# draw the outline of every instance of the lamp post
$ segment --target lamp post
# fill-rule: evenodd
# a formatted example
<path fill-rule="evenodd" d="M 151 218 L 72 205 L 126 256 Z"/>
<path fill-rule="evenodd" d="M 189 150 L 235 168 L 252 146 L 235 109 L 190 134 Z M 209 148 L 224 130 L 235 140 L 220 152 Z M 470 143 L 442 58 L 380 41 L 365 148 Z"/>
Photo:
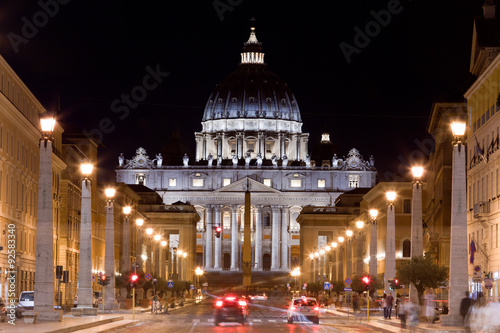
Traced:
<path fill-rule="evenodd" d="M 122 254 L 122 269 L 128 270 L 131 269 L 130 254 L 130 246 L 131 248 L 130 241 L 130 222 L 129 218 L 131 211 L 131 207 L 129 206 L 124 206 L 122 210 L 124 215 L 123 232 L 123 240 L 122 245 L 123 243 Z"/>
<path fill-rule="evenodd" d="M 451 221 L 449 287 L 448 303 L 449 305 L 449 314 L 442 317 L 442 325 L 449 326 L 458 326 L 462 324 L 462 318 L 460 315 L 460 301 L 464 296 L 464 292 L 468 290 L 468 273 L 467 256 L 468 252 L 467 235 L 466 204 L 466 149 L 462 148 L 466 125 L 462 122 L 453 122 L 451 126 L 454 138 L 453 142 L 452 183 Z"/>
<path fill-rule="evenodd" d="M 299 288 L 297 284 L 297 280 L 300 275 L 300 267 L 297 267 L 293 269 L 290 274 L 291 274 L 292 277 L 294 277 L 294 286 L 297 290 L 297 292 L 300 292 Z"/>
<path fill-rule="evenodd" d="M 352 277 L 352 243 L 353 231 L 349 229 L 346 232 L 347 241 L 346 244 L 346 277 L 351 279 Z"/>
<path fill-rule="evenodd" d="M 195 274 L 197 278 L 197 284 L 196 288 L 198 291 L 199 294 L 200 292 L 199 293 L 200 288 L 200 279 L 201 277 L 204 273 L 203 269 L 200 267 L 196 267 L 195 272 Z M 196 302 L 197 305 L 200 302 Z"/>
<path fill-rule="evenodd" d="M 38 202 L 36 244 L 35 283 L 35 312 L 39 312 L 38 320 L 45 321 L 61 321 L 62 312 L 58 311 L 54 311 L 53 305 L 54 293 L 54 267 L 53 263 L 54 259 L 53 246 L 53 209 L 52 186 L 52 144 L 54 140 L 52 135 L 56 122 L 54 117 L 49 116 L 40 119 L 42 134 L 39 144 L 40 152 Z"/>
<path fill-rule="evenodd" d="M 387 239 L 386 244 L 386 252 L 385 261 L 386 259 L 384 282 L 384 288 L 387 296 L 389 295 L 390 289 L 390 285 L 388 282 L 389 279 L 395 278 L 396 272 L 395 247 L 395 210 L 394 201 L 396 197 L 396 192 L 392 191 L 386 192 L 386 197 L 388 201 L 387 212 L 387 226 L 386 235 Z"/>
<path fill-rule="evenodd" d="M 362 230 L 364 226 L 364 222 L 362 221 L 356 221 L 356 227 L 358 230 L 357 250 L 356 261 L 356 275 L 360 277 L 363 273 L 363 243 Z"/>
<path fill-rule="evenodd" d="M 93 167 L 89 162 L 81 164 L 81 171 L 83 176 L 82 185 L 81 219 L 80 234 L 79 267 L 78 298 L 78 308 L 81 308 L 82 314 L 93 315 L 97 315 L 97 309 L 93 307 L 92 271 L 91 263 L 92 253 L 92 233 L 91 210 L 91 182 L 90 178 L 92 173 Z"/>
<path fill-rule="evenodd" d="M 142 249 L 142 230 L 141 230 L 144 223 L 144 221 L 142 218 L 138 218 L 135 222 L 138 229 L 136 239 L 136 261 L 141 269 L 142 270 L 143 270 Z"/>
<path fill-rule="evenodd" d="M 107 199 L 106 212 L 105 244 L 105 271 L 107 274 L 109 280 L 109 284 L 104 286 L 103 291 L 103 309 L 110 310 L 116 309 L 114 290 L 115 290 L 115 269 L 114 236 L 114 205 L 113 200 L 116 190 L 110 187 L 105 189 L 105 195 Z"/>
<path fill-rule="evenodd" d="M 377 220 L 378 210 L 374 209 L 370 209 L 369 212 L 371 225 L 370 228 L 370 252 L 369 271 L 369 275 L 373 276 L 377 276 Z"/>
<path fill-rule="evenodd" d="M 424 169 L 420 166 L 411 167 L 414 178 L 412 189 L 412 205 L 411 228 L 411 258 L 415 258 L 423 255 L 423 238 L 422 215 L 422 184 L 421 179 Z M 415 304 L 418 304 L 418 294 L 414 285 L 410 283 L 410 301 Z"/>

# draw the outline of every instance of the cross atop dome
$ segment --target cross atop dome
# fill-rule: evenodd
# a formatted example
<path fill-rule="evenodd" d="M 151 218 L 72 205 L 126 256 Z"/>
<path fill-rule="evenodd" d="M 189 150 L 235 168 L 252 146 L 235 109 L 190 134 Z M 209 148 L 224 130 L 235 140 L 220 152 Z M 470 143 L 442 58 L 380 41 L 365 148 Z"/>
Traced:
<path fill-rule="evenodd" d="M 264 64 L 264 54 L 262 51 L 262 45 L 257 39 L 255 32 L 255 20 L 253 17 L 251 20 L 250 35 L 248 41 L 244 43 L 243 51 L 241 54 L 241 64 Z"/>

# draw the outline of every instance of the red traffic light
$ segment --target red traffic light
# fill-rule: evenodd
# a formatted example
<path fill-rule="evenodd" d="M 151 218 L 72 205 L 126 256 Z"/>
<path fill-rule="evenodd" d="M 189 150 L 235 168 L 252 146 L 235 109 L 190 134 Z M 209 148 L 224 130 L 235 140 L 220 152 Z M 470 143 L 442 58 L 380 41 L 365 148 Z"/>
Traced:
<path fill-rule="evenodd" d="M 107 277 L 106 275 L 102 275 L 101 278 L 102 281 L 105 281 Z"/>
<path fill-rule="evenodd" d="M 217 227 L 216 228 L 216 232 L 221 232 L 222 230 L 223 229 L 219 226 Z"/>
<path fill-rule="evenodd" d="M 364 276 L 362 279 L 362 280 L 365 284 L 369 284 L 370 282 L 370 278 L 368 276 Z"/>
<path fill-rule="evenodd" d="M 134 282 L 136 282 L 138 279 L 138 275 L 137 274 L 133 274 L 131 277 L 131 281 Z"/>
<path fill-rule="evenodd" d="M 398 285 L 399 284 L 399 280 L 397 279 L 394 280 L 395 285 Z"/>

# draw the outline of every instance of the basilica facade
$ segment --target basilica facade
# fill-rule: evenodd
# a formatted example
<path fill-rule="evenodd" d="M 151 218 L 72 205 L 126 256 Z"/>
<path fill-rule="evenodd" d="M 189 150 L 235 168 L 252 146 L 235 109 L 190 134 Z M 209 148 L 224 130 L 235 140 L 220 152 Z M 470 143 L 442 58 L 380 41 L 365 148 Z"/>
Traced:
<path fill-rule="evenodd" d="M 196 264 L 204 267 L 206 271 L 225 271 L 242 272 L 242 258 L 244 214 L 244 196 L 247 189 L 251 192 L 251 221 L 252 267 L 254 271 L 270 271 L 287 272 L 299 264 L 300 240 L 300 227 L 296 220 L 304 206 L 334 206 L 338 196 L 355 188 L 372 188 L 377 180 L 373 157 L 365 160 L 357 149 L 351 149 L 346 156 L 316 156 L 309 153 L 309 133 L 302 133 L 302 122 L 298 104 L 291 90 L 283 80 L 267 68 L 262 47 L 252 26 L 248 41 L 244 43 L 240 64 L 237 69 L 218 84 L 208 99 L 201 122 L 201 131 L 195 133 L 196 151 L 194 156 L 184 155 L 179 165 L 164 165 L 161 153 L 150 158 L 145 148 L 138 148 L 135 155 L 128 159 L 121 154 L 116 172 L 116 182 L 143 185 L 157 193 L 165 205 L 182 202 L 195 206 L 200 218 L 196 226 Z M 175 253 L 174 247 L 182 248 L 182 244 L 170 238 L 170 253 Z M 320 144 L 331 144 L 329 135 L 325 133 Z M 221 234 L 217 236 L 215 230 L 219 225 L 222 229 Z"/>

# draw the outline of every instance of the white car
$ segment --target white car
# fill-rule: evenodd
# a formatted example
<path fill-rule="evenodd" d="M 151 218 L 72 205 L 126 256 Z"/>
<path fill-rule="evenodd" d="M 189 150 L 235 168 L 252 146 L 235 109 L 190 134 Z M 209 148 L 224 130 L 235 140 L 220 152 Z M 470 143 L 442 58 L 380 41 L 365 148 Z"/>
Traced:
<path fill-rule="evenodd" d="M 304 321 L 308 320 L 315 324 L 319 324 L 319 319 L 320 309 L 318 303 L 315 298 L 307 297 L 303 297 L 299 298 L 293 298 L 291 303 L 287 311 L 288 324 L 293 324 L 294 321 Z"/>
<path fill-rule="evenodd" d="M 263 293 L 255 293 L 254 295 L 250 295 L 249 297 L 251 301 L 265 301 L 267 300 L 267 296 L 264 291 Z"/>
<path fill-rule="evenodd" d="M 34 308 L 34 291 L 23 291 L 25 292 L 21 292 L 16 310 L 16 316 L 17 318 L 21 318 L 23 317 L 23 313 L 24 311 L 33 310 Z"/>

